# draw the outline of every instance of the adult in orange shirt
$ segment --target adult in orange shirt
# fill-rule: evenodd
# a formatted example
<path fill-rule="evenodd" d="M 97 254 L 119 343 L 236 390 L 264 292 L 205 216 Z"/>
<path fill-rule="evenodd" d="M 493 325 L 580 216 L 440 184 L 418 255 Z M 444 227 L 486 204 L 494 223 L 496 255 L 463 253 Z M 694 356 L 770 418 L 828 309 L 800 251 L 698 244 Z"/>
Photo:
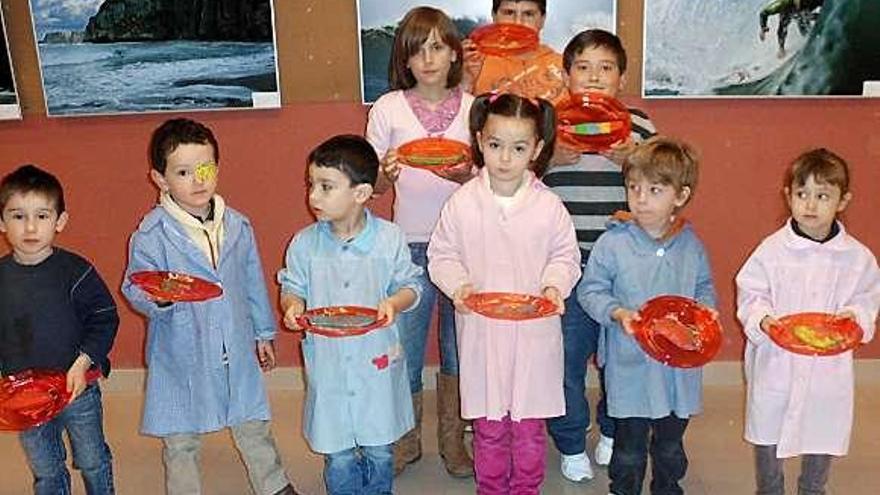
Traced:
<path fill-rule="evenodd" d="M 567 93 L 563 77 L 563 67 L 561 55 L 548 46 L 541 44 L 533 51 L 521 55 L 504 57 L 485 55 L 479 52 L 474 43 L 467 39 L 462 44 L 465 54 L 465 72 L 462 83 L 466 90 L 476 95 L 491 91 L 508 92 L 527 97 L 539 97 L 555 103 L 564 97 Z M 493 0 L 492 14 L 493 22 L 515 23 L 528 26 L 540 32 L 543 27 L 546 16 L 546 0 Z"/>

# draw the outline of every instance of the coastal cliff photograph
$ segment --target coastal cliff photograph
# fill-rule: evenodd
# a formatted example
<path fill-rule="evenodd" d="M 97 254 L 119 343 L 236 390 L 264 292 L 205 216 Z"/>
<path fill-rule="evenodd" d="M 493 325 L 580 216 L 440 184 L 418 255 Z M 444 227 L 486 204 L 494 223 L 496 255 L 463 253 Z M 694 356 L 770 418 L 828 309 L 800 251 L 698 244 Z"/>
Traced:
<path fill-rule="evenodd" d="M 3 46 L 0 46 L 0 120 L 20 119 L 21 115 L 15 82 L 6 33 L 5 22 L 3 16 L 2 9 L 0 9 L 0 42 Z"/>
<path fill-rule="evenodd" d="M 272 4 L 272 0 L 29 0 L 48 115 L 56 116 L 280 107 L 280 100 Z"/>

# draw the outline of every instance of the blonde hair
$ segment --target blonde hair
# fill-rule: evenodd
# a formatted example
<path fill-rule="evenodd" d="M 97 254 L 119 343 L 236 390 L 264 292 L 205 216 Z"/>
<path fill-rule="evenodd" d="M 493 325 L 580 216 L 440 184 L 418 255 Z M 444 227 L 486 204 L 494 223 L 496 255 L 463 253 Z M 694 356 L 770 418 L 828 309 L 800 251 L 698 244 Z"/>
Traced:
<path fill-rule="evenodd" d="M 699 159 L 695 151 L 689 144 L 677 139 L 657 135 L 638 145 L 633 152 L 626 157 L 622 167 L 624 177 L 628 179 L 635 173 L 650 181 L 673 186 L 679 194 L 685 186 L 690 189 L 692 197 L 697 184 Z"/>

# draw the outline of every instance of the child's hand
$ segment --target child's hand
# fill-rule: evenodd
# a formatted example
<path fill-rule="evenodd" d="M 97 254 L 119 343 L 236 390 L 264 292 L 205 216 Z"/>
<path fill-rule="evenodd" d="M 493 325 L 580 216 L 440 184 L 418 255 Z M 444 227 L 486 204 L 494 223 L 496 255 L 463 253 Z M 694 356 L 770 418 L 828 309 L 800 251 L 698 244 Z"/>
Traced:
<path fill-rule="evenodd" d="M 770 335 L 770 328 L 774 326 L 780 325 L 779 321 L 770 315 L 765 315 L 761 320 L 759 325 L 762 331 Z"/>
<path fill-rule="evenodd" d="M 297 319 L 305 310 L 305 302 L 297 298 L 295 300 L 291 300 L 287 308 L 284 313 L 284 317 L 283 322 L 286 328 L 296 331 L 301 329 L 300 325 L 298 324 Z"/>
<path fill-rule="evenodd" d="M 621 307 L 614 310 L 611 314 L 612 318 L 620 323 L 624 331 L 629 335 L 633 335 L 635 331 L 632 326 L 633 322 L 642 320 L 637 312 Z"/>
<path fill-rule="evenodd" d="M 554 152 L 550 160 L 550 166 L 552 167 L 566 165 L 571 165 L 577 163 L 581 157 L 581 153 L 578 151 L 557 140 L 554 147 Z"/>
<path fill-rule="evenodd" d="M 391 182 L 396 182 L 400 174 L 401 169 L 401 165 L 396 149 L 390 149 L 383 158 L 380 165 L 382 171 L 386 178 Z"/>
<path fill-rule="evenodd" d="M 377 309 L 377 320 L 385 320 L 384 326 L 388 326 L 392 324 L 396 316 L 397 312 L 396 308 L 394 304 L 390 299 L 386 298 L 379 302 Z"/>
<path fill-rule="evenodd" d="M 556 307 L 555 313 L 561 315 L 565 313 L 565 307 L 564 300 L 561 295 L 561 294 L 557 288 L 552 286 L 544 288 L 542 293 L 543 297 L 550 300 Z"/>
<path fill-rule="evenodd" d="M 624 141 L 616 143 L 610 146 L 610 149 L 602 153 L 602 155 L 619 165 L 623 164 L 629 154 L 633 152 L 637 146 L 630 136 Z"/>
<path fill-rule="evenodd" d="M 260 340 L 262 341 L 257 341 L 256 350 L 259 363 L 263 372 L 267 372 L 273 369 L 276 365 L 276 360 L 273 341 L 269 340 Z"/>
<path fill-rule="evenodd" d="M 87 385 L 86 372 L 92 364 L 91 359 L 85 354 L 81 353 L 68 370 L 66 376 L 66 389 L 71 395 L 68 403 L 72 403 L 85 389 Z"/>
<path fill-rule="evenodd" d="M 475 84 L 480 74 L 485 59 L 485 55 L 479 51 L 475 43 L 468 38 L 462 39 L 463 59 L 463 69 L 461 86 L 465 90 L 472 93 Z"/>
<path fill-rule="evenodd" d="M 453 294 L 453 303 L 456 310 L 463 314 L 468 314 L 472 313 L 471 309 L 464 303 L 465 299 L 475 292 L 474 285 L 467 283 L 459 287 Z"/>

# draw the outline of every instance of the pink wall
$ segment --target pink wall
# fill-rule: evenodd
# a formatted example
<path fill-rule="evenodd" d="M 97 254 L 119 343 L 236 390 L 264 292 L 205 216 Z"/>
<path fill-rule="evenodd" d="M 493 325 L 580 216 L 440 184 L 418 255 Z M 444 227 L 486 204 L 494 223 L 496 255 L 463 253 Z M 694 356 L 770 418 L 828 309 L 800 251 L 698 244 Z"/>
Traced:
<path fill-rule="evenodd" d="M 711 255 L 726 336 L 720 359 L 739 360 L 742 349 L 740 330 L 734 319 L 733 276 L 758 241 L 776 228 L 786 214 L 780 194 L 782 171 L 789 160 L 808 147 L 825 146 L 844 156 L 852 164 L 854 200 L 844 216 L 849 230 L 876 252 L 880 252 L 880 225 L 874 220 L 880 194 L 880 100 L 782 100 L 628 101 L 647 110 L 660 130 L 692 142 L 702 153 L 701 181 L 685 215 L 693 220 Z M 71 221 L 58 241 L 92 259 L 116 295 L 121 308 L 122 324 L 112 356 L 117 367 L 142 367 L 144 322 L 126 306 L 118 290 L 125 264 L 128 236 L 155 200 L 155 191 L 149 181 L 146 148 L 150 132 L 168 115 L 53 119 L 28 114 L 23 122 L 0 122 L 0 173 L 5 174 L 21 163 L 32 162 L 54 171 L 65 185 Z M 292 104 L 279 111 L 245 111 L 202 113 L 191 115 L 213 127 L 222 147 L 220 191 L 231 205 L 253 219 L 272 296 L 279 292 L 273 280 L 291 234 L 312 221 L 305 207 L 304 160 L 310 148 L 333 133 L 361 133 L 365 120 L 365 108 L 355 103 Z M 293 335 L 281 332 L 278 344 L 282 365 L 300 365 Z M 880 357 L 880 345 L 871 344 L 859 351 L 859 357 Z M 390 197 L 382 198 L 374 208 L 386 216 L 390 211 Z M 429 361 L 436 363 L 436 344 L 431 342 Z"/>

